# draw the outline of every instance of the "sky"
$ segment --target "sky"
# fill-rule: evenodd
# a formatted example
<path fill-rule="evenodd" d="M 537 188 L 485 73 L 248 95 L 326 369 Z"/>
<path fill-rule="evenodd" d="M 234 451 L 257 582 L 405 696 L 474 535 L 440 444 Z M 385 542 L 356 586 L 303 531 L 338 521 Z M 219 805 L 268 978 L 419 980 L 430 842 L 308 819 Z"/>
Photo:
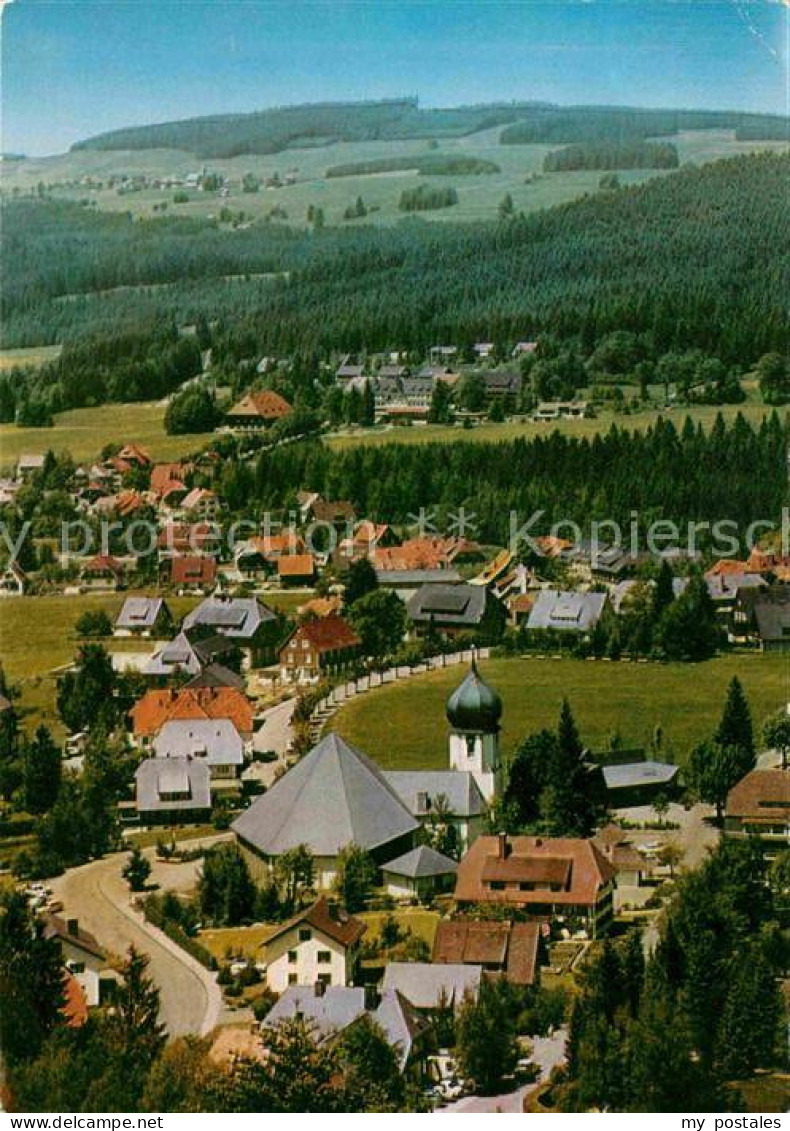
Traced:
<path fill-rule="evenodd" d="M 788 0 L 306 0 L 2 0 L 0 107 L 0 147 L 5 152 L 41 155 L 65 151 L 76 140 L 113 128 L 225 112 L 241 112 L 300 102 L 418 95 L 423 106 L 515 99 L 788 112 Z"/>

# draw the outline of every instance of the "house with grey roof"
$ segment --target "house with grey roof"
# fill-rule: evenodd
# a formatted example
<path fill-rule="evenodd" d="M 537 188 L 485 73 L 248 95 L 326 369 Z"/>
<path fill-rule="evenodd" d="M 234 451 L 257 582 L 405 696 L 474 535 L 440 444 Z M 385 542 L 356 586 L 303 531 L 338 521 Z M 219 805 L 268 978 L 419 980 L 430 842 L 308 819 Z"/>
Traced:
<path fill-rule="evenodd" d="M 424 900 L 453 888 L 457 871 L 457 862 L 427 845 L 420 845 L 392 861 L 387 862 L 382 868 L 383 881 L 389 895 L 397 899 Z"/>
<path fill-rule="evenodd" d="M 155 652 L 142 669 L 143 674 L 150 677 L 160 679 L 168 679 L 174 676 L 183 675 L 195 676 L 201 672 L 203 666 L 196 650 L 186 633 L 182 631 L 171 641 Z"/>
<path fill-rule="evenodd" d="M 548 589 L 537 592 L 527 622 L 527 629 L 533 631 L 552 631 L 582 635 L 587 635 L 611 609 L 608 596 L 604 593 L 565 591 Z"/>
<path fill-rule="evenodd" d="M 211 813 L 210 771 L 205 762 L 182 758 L 145 758 L 135 772 L 136 808 L 141 824 L 174 824 L 207 821 Z"/>
<path fill-rule="evenodd" d="M 131 637 L 154 638 L 168 635 L 172 629 L 173 621 L 169 608 L 162 597 L 131 596 L 126 598 L 114 624 L 113 635 L 120 638 Z"/>
<path fill-rule="evenodd" d="M 351 842 L 367 850 L 380 865 L 410 849 L 419 823 L 375 763 L 367 755 L 330 732 L 303 758 L 293 766 L 233 822 L 232 830 L 254 876 L 261 878 L 268 877 L 271 866 L 282 853 L 305 844 L 315 857 L 315 885 L 323 890 L 331 887 L 336 875 L 338 854 Z"/>
<path fill-rule="evenodd" d="M 402 600 L 407 601 L 419 590 L 425 585 L 441 583 L 446 586 L 460 584 L 462 580 L 460 573 L 454 568 L 443 568 L 441 569 L 424 569 L 390 570 L 376 569 L 376 574 L 379 587 L 394 591 Z"/>
<path fill-rule="evenodd" d="M 444 1006 L 451 1007 L 457 1012 L 468 997 L 478 1000 L 483 973 L 482 965 L 457 963 L 393 962 L 386 965 L 382 987 L 383 993 L 394 990 L 402 994 L 417 1011 L 433 1011 Z"/>
<path fill-rule="evenodd" d="M 366 1018 L 378 1026 L 395 1052 L 400 1072 L 420 1075 L 420 1067 L 427 1052 L 426 1038 L 431 1029 L 430 1023 L 418 1013 L 404 995 L 395 990 L 387 990 L 371 1001 L 371 993 L 363 987 L 330 986 L 317 983 L 313 985 L 289 985 L 263 1021 L 264 1040 L 266 1029 L 290 1019 L 301 1018 L 312 1025 L 319 1041 L 332 1041 L 351 1026 Z"/>
<path fill-rule="evenodd" d="M 415 818 L 422 824 L 431 824 L 437 819 L 454 826 L 459 849 L 464 850 L 483 831 L 486 801 L 472 772 L 453 769 L 434 771 L 384 771 L 384 776 Z"/>
<path fill-rule="evenodd" d="M 255 597 L 233 597 L 216 593 L 205 599 L 184 618 L 182 628 L 187 632 L 193 629 L 211 630 L 217 635 L 227 637 L 245 652 L 247 662 L 255 665 L 271 662 L 275 655 L 281 632 L 280 617 Z"/>
<path fill-rule="evenodd" d="M 623 808 L 638 805 L 649 805 L 659 795 L 671 796 L 676 790 L 679 767 L 676 765 L 647 760 L 604 765 L 602 771 L 609 802 L 612 808 Z"/>
<path fill-rule="evenodd" d="M 463 583 L 452 585 L 441 583 L 431 583 L 420 587 L 407 601 L 407 612 L 413 631 L 418 635 L 424 635 L 434 632 L 444 636 L 455 636 L 463 634 L 473 634 L 480 639 L 492 643 L 500 639 L 506 623 L 507 615 L 504 605 L 486 586 Z"/>
<path fill-rule="evenodd" d="M 209 768 L 213 788 L 232 783 L 239 777 L 245 762 L 244 741 L 232 721 L 226 718 L 208 719 L 173 719 L 166 722 L 154 738 L 152 747 L 155 758 L 186 759 L 204 762 Z"/>

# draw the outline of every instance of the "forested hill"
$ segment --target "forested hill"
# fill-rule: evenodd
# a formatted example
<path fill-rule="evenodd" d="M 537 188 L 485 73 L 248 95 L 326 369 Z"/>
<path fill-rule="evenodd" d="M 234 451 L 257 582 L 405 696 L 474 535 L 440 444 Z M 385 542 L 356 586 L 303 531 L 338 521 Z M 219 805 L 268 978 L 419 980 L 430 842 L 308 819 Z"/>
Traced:
<path fill-rule="evenodd" d="M 240 232 L 210 221 L 163 219 L 141 220 L 94 213 L 75 205 L 22 201 L 6 205 L 2 232 L 4 345 L 34 344 L 148 329 L 157 318 L 183 325 L 201 315 L 221 318 L 250 354 L 257 348 L 277 355 L 401 347 L 422 350 L 438 342 L 513 341 L 544 331 L 562 338 L 578 335 L 586 349 L 607 332 L 624 329 L 650 333 L 661 350 L 696 346 L 728 363 L 747 364 L 786 345 L 790 209 L 787 196 L 790 156 L 759 155 L 688 168 L 636 188 L 622 189 L 538 213 L 487 224 L 435 226 L 413 219 L 389 229 L 328 229 L 313 234 L 261 224 Z M 278 282 L 253 278 L 227 283 L 227 274 L 252 276 L 261 272 L 281 272 Z M 124 285 L 138 288 L 105 296 L 97 293 Z M 164 284 L 170 287 L 144 291 L 142 284 Z M 64 302 L 65 294 L 93 292 Z"/>
<path fill-rule="evenodd" d="M 421 108 L 416 98 L 375 102 L 329 103 L 279 107 L 248 114 L 226 114 L 113 130 L 77 143 L 71 149 L 116 150 L 178 149 L 202 158 L 229 158 L 243 154 L 273 154 L 290 147 L 320 145 L 336 141 L 396 140 L 461 136 L 497 126 L 508 126 L 501 137 L 504 144 L 602 141 L 615 142 L 673 135 L 682 130 L 733 129 L 740 138 L 788 140 L 788 123 L 784 117 L 736 112 L 635 109 L 627 107 L 559 106 L 537 102 L 510 102 L 448 108 Z"/>

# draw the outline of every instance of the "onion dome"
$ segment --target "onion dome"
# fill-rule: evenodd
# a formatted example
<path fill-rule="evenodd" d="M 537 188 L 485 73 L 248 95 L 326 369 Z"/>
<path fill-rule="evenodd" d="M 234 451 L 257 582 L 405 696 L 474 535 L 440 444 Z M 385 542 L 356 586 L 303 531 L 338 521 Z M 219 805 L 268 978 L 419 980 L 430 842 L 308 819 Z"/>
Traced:
<path fill-rule="evenodd" d="M 446 716 L 452 727 L 457 730 L 483 732 L 494 732 L 498 730 L 502 712 L 502 702 L 497 692 L 484 681 L 477 670 L 476 662 L 473 660 L 470 670 L 462 682 L 449 698 L 446 705 Z"/>

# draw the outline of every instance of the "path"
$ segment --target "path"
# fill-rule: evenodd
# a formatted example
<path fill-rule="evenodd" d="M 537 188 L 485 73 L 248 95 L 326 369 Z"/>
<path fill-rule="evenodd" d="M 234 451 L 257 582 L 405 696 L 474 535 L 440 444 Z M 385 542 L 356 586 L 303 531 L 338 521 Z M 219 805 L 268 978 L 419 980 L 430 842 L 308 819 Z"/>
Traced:
<path fill-rule="evenodd" d="M 222 996 L 214 976 L 142 917 L 132 906 L 132 896 L 120 873 L 128 854 L 118 853 L 71 870 L 52 882 L 54 898 L 63 902 L 63 916 L 78 919 L 80 925 L 93 934 L 108 952 L 122 957 L 132 945 L 150 958 L 149 971 L 161 994 L 161 1016 L 171 1036 L 187 1033 L 206 1034 L 216 1026 L 222 1007 Z M 200 862 L 165 864 L 155 861 L 155 849 L 146 849 L 145 854 L 154 865 L 149 883 L 159 883 L 162 889 L 186 891 L 194 886 Z"/>

